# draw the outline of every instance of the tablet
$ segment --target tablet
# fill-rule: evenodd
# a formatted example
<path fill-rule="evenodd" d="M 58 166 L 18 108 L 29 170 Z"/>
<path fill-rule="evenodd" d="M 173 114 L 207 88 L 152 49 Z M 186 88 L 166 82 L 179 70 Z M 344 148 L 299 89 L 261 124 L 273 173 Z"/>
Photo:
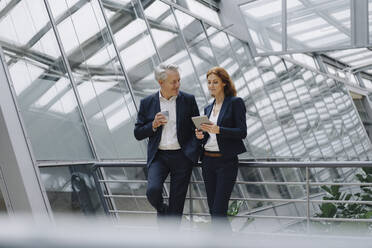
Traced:
<path fill-rule="evenodd" d="M 213 124 L 208 118 L 207 116 L 194 116 L 196 117 L 192 117 L 192 120 L 195 126 L 199 131 L 200 129 L 200 125 L 203 124 Z"/>

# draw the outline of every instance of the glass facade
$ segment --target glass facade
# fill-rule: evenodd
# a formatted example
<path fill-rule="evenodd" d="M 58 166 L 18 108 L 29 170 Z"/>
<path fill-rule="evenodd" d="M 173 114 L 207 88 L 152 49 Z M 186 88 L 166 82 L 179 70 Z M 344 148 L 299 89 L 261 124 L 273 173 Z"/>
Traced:
<path fill-rule="evenodd" d="M 81 2 L 48 0 L 48 5 L 56 28 L 54 33 L 49 21 L 47 9 L 42 1 L 34 1 L 31 8 L 28 0 L 20 2 L 7 12 L 5 20 L 9 20 L 9 26 L 2 25 L 2 31 L 7 37 L 2 36 L 3 47 L 18 102 L 37 160 L 85 160 L 98 158 L 116 160 L 145 158 L 145 142 L 138 142 L 133 138 L 132 131 L 136 117 L 136 108 L 141 98 L 157 91 L 158 87 L 153 77 L 153 68 L 161 61 L 178 64 L 181 72 L 181 89 L 195 95 L 200 109 L 212 100 L 207 91 L 205 72 L 216 64 L 226 68 L 235 83 L 239 96 L 246 100 L 248 135 L 245 142 L 249 151 L 242 157 L 307 160 L 330 159 L 346 160 L 366 159 L 371 148 L 369 143 L 363 138 L 364 132 L 350 97 L 343 83 L 276 56 L 251 58 L 247 45 L 231 35 L 159 0 L 145 3 L 138 1 L 97 1 Z M 32 33 L 21 32 L 22 21 L 34 23 Z M 19 53 L 26 45 L 28 53 Z M 26 18 L 13 18 L 21 14 Z"/>
<path fill-rule="evenodd" d="M 244 141 L 248 151 L 240 157 L 253 160 L 286 161 L 370 160 L 372 146 L 349 92 L 342 79 L 322 73 L 313 59 L 306 55 L 252 57 L 249 45 L 211 23 L 197 17 L 167 1 L 111 0 L 46 0 L 2 0 L 0 5 L 4 17 L 0 20 L 0 43 L 5 55 L 17 105 L 37 163 L 101 161 L 106 160 L 118 162 L 146 159 L 146 141 L 139 142 L 132 136 L 139 100 L 159 90 L 153 75 L 154 67 L 162 62 L 179 64 L 181 77 L 181 89 L 195 96 L 201 112 L 212 99 L 209 95 L 205 75 L 208 69 L 217 65 L 226 68 L 235 83 L 239 96 L 243 98 L 247 109 L 247 137 Z M 41 176 L 53 210 L 57 212 L 76 211 L 89 214 L 102 212 L 89 166 L 65 166 L 40 167 Z M 349 6 L 349 1 L 312 1 L 314 8 L 296 1 L 287 1 L 288 16 L 289 48 L 295 48 L 296 41 L 306 45 L 321 43 L 322 37 L 309 37 L 313 30 L 297 29 L 295 22 L 304 24 L 313 18 L 319 18 L 318 26 L 336 37 L 333 44 L 350 44 L 350 17 L 339 9 Z M 146 178 L 143 168 L 106 168 L 98 171 L 105 180 L 136 180 L 136 182 L 106 183 L 105 188 L 110 196 L 120 195 L 141 196 L 134 200 L 121 197 L 112 202 L 113 209 L 148 211 L 152 209 L 144 198 Z M 250 32 L 259 50 L 281 50 L 282 46 L 280 17 L 282 0 L 254 1 L 256 9 L 265 9 L 272 3 L 270 12 L 256 12 L 251 8 L 244 10 L 261 24 Z M 304 187 L 296 185 L 241 185 L 235 186 L 232 199 L 262 197 L 287 199 L 304 197 Z M 238 179 L 242 181 L 304 181 L 304 171 L 299 168 L 245 168 L 239 170 Z M 303 203 L 289 204 L 286 208 L 273 203 L 252 200 L 243 202 L 242 213 L 257 209 L 298 216 L 304 211 Z M 352 170 L 338 169 L 332 174 L 330 169 L 311 169 L 311 176 L 315 182 L 329 179 L 329 175 L 342 175 Z M 191 188 L 194 197 L 206 197 L 203 184 L 194 184 Z M 206 200 L 201 198 L 193 207 L 203 213 L 207 212 Z M 200 168 L 196 168 L 192 176 L 195 181 L 201 180 Z M 263 35 L 268 35 L 270 42 L 266 42 Z M 321 192 L 317 187 L 312 193 Z M 294 8 L 301 10 L 295 15 Z M 337 25 L 328 21 L 337 20 Z"/>
<path fill-rule="evenodd" d="M 48 24 L 49 20 L 43 1 L 20 1 L 5 13 L 3 20 L 0 22 L 1 44 L 7 56 L 7 63 L 17 101 L 19 110 L 22 116 L 30 138 L 35 156 L 38 160 L 85 160 L 93 158 L 80 114 L 78 103 L 73 91 L 71 82 L 67 73 L 67 69 L 61 58 L 61 53 L 58 47 L 57 41 L 52 29 Z M 7 5 L 11 1 L 4 1 Z"/>

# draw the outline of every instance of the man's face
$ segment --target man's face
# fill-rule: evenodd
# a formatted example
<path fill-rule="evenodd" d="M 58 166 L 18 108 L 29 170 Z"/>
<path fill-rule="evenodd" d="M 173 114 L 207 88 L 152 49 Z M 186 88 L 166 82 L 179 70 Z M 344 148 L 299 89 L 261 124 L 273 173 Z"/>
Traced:
<path fill-rule="evenodd" d="M 176 71 L 171 70 L 167 70 L 166 72 L 167 74 L 167 78 L 164 80 L 159 80 L 159 83 L 163 94 L 164 94 L 168 97 L 170 97 L 178 95 L 179 91 L 180 83 L 180 76 L 178 72 Z"/>

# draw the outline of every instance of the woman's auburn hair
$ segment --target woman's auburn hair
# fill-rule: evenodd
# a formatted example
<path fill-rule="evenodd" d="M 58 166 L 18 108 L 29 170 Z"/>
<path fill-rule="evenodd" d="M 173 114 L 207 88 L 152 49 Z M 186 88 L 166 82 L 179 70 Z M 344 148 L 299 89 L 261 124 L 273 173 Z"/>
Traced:
<path fill-rule="evenodd" d="M 237 94 L 237 90 L 236 92 L 235 86 L 231 79 L 230 75 L 228 73 L 224 68 L 220 67 L 213 67 L 207 72 L 206 76 L 208 79 L 209 75 L 213 74 L 220 78 L 222 81 L 222 82 L 226 84 L 224 88 L 224 92 L 225 96 L 236 96 Z"/>

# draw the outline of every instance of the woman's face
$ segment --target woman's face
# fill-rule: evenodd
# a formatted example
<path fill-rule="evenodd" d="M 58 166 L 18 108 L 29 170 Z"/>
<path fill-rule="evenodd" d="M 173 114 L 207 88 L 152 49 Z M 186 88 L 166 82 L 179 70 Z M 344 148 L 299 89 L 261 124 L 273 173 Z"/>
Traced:
<path fill-rule="evenodd" d="M 221 94 L 224 95 L 224 87 L 226 84 L 222 82 L 222 80 L 216 75 L 212 73 L 207 77 L 208 85 L 208 89 L 212 97 L 215 97 L 221 95 Z"/>

